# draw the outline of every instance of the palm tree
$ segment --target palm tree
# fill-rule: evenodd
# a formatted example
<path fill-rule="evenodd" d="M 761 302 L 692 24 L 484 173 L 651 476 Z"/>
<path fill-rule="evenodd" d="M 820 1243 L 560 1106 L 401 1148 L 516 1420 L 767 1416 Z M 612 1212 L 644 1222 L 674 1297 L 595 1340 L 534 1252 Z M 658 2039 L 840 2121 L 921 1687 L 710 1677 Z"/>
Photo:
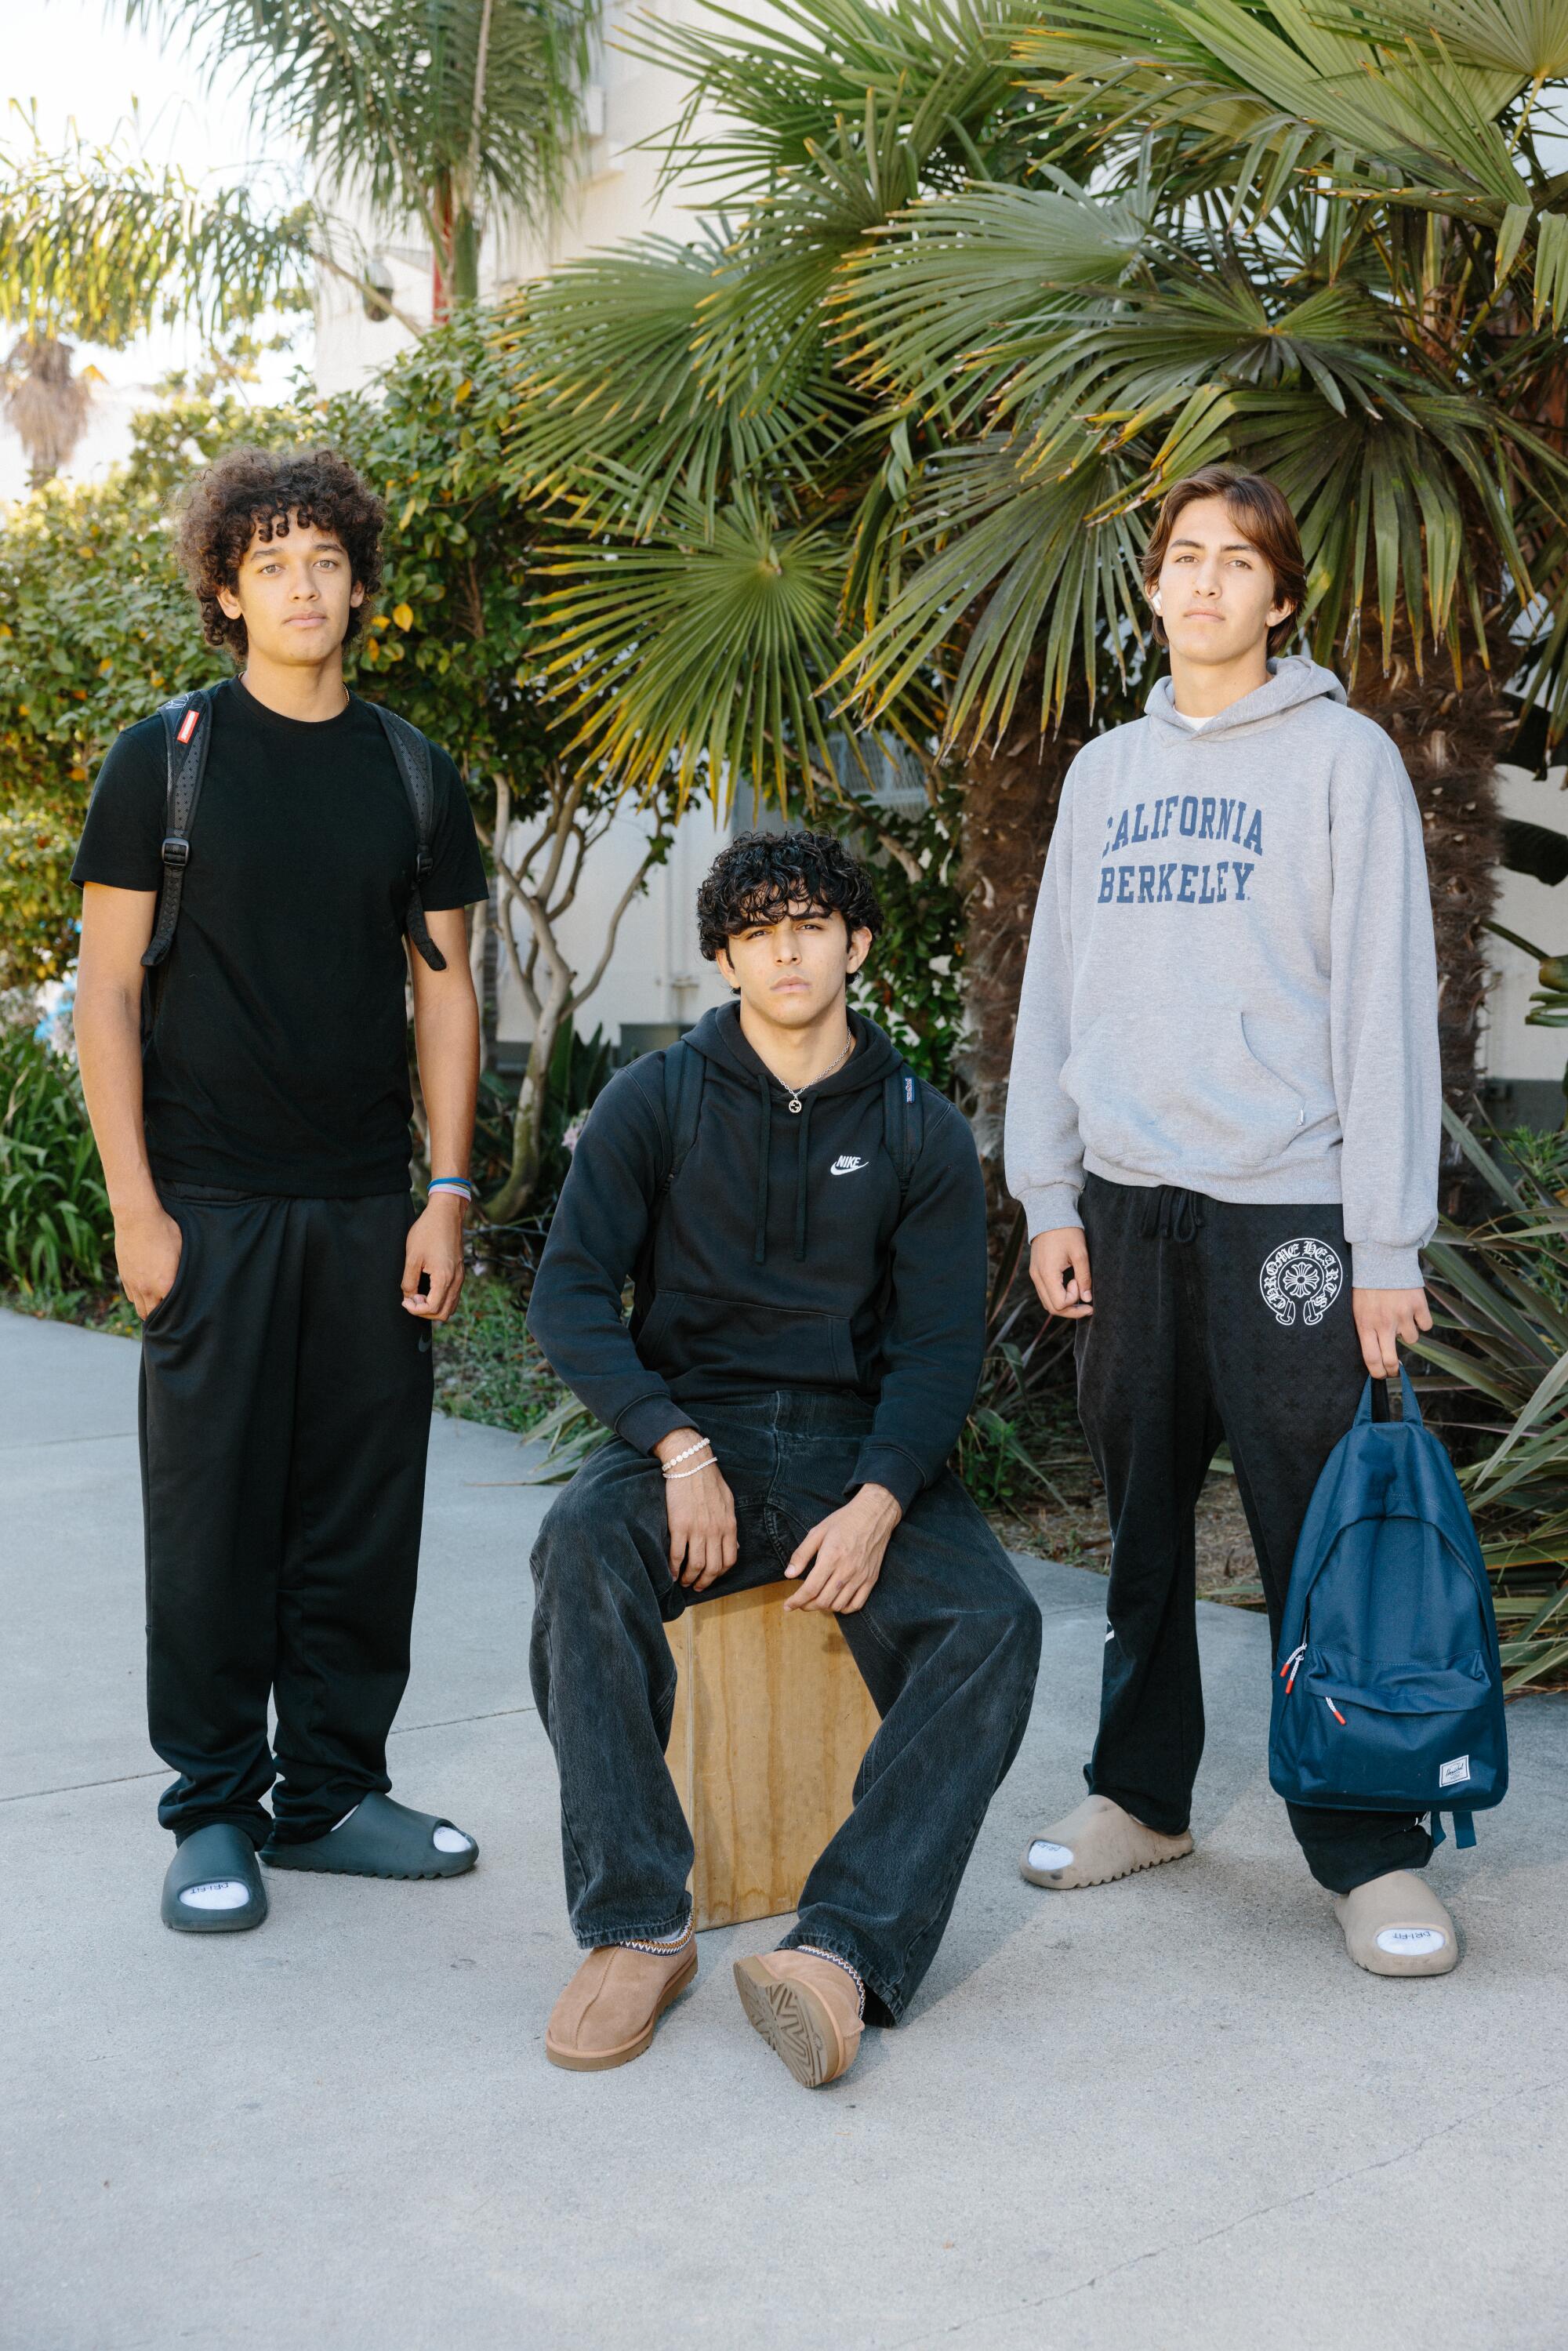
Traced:
<path fill-rule="evenodd" d="M 1073 650 L 1092 674 L 1124 668 L 1125 650 L 1097 574 L 1109 549 L 1130 556 L 1150 499 L 1198 458 L 1222 455 L 1271 471 L 1301 514 L 1311 573 L 1309 641 L 1399 743 L 1424 812 L 1439 945 L 1445 1071 L 1451 1098 L 1471 1094 L 1496 845 L 1495 765 L 1525 703 L 1568 719 L 1568 623 L 1561 616 L 1568 489 L 1562 435 L 1568 381 L 1557 325 L 1568 286 L 1568 187 L 1541 156 L 1535 128 L 1568 77 L 1568 5 L 1522 12 L 1498 0 L 1368 0 L 1333 29 L 1301 1 L 1066 0 L 1019 50 L 1066 163 L 1093 165 L 1095 190 L 979 190 L 912 209 L 873 252 L 854 258 L 846 302 L 866 373 L 887 392 L 962 428 L 917 495 L 911 537 L 925 559 L 858 651 L 858 675 L 874 707 L 911 653 L 967 599 L 980 605 L 957 672 L 949 725 L 1005 723 L 1044 637 L 1047 718 L 1060 706 Z M 1095 258 L 1087 214 L 1119 221 L 1123 249 Z M 1075 576 L 1061 578 L 1040 551 L 1063 530 L 1074 538 Z"/>
<path fill-rule="evenodd" d="M 1449 0 L 1442 64 L 1416 33 L 1418 72 L 1387 68 L 1387 37 L 1335 36 L 1334 71 L 1394 74 L 1385 114 L 1426 105 L 1426 196 L 1409 131 L 1374 157 L 1364 134 L 1385 94 L 1314 123 L 1280 82 L 1250 89 L 1236 57 L 1256 55 L 1270 6 L 1202 0 L 1208 48 L 1173 0 L 1076 0 L 1023 44 L 1022 82 L 1001 13 L 918 0 L 886 16 L 855 0 L 798 0 L 781 33 L 737 32 L 735 18 L 644 33 L 641 50 L 689 74 L 693 107 L 671 137 L 671 168 L 693 163 L 695 110 L 706 102 L 735 125 L 706 162 L 728 212 L 707 248 L 634 247 L 570 266 L 523 305 L 512 325 L 522 392 L 512 464 L 563 516 L 558 655 L 599 742 L 634 781 L 675 741 L 701 768 L 821 787 L 821 744 L 801 684 L 828 674 L 817 699 L 966 757 L 969 1075 L 982 1146 L 995 1135 L 1028 916 L 1062 771 L 1082 734 L 1148 682 L 1135 566 L 1150 505 L 1175 475 L 1218 455 L 1269 467 L 1301 512 L 1312 569 L 1311 643 L 1354 672 L 1356 694 L 1400 739 L 1425 805 L 1443 959 L 1445 1041 L 1451 1090 L 1470 1085 L 1491 847 L 1490 770 L 1515 715 L 1501 698 L 1528 633 L 1542 638 L 1529 691 L 1568 709 L 1565 646 L 1538 627 L 1564 568 L 1561 362 L 1550 317 L 1568 252 L 1555 189 L 1531 150 L 1530 107 L 1558 69 L 1554 37 L 1503 43 L 1491 0 Z M 1448 127 L 1471 176 L 1444 213 L 1432 192 Z M 717 568 L 751 516 L 765 527 L 723 590 Z M 819 593 L 789 592 L 790 559 L 810 552 Z"/>
<path fill-rule="evenodd" d="M 77 375 L 69 348 L 47 335 L 19 338 L 0 367 L 0 409 L 22 443 L 28 463 L 29 486 L 35 488 L 53 478 L 78 445 L 85 431 L 91 401 L 91 384 L 96 370 Z"/>
<path fill-rule="evenodd" d="M 5 416 L 24 444 L 35 485 L 66 465 L 87 424 L 90 377 L 76 374 L 71 343 L 78 340 L 120 349 L 157 321 L 193 317 L 212 337 L 248 328 L 267 310 L 308 308 L 313 270 L 325 263 L 354 275 L 353 263 L 324 252 L 308 207 L 257 212 L 242 188 L 204 193 L 176 169 L 162 169 L 111 147 L 72 146 L 53 155 L 35 139 L 17 152 L 0 152 L 0 322 L 23 330 L 7 356 L 0 386 Z"/>
<path fill-rule="evenodd" d="M 801 0 L 767 32 L 717 7 L 700 24 L 644 26 L 636 51 L 687 78 L 691 104 L 667 141 L 666 167 L 712 192 L 714 216 L 685 246 L 653 236 L 573 262 L 516 298 L 502 326 L 517 384 L 508 463 L 517 486 L 561 517 L 547 607 L 558 683 L 579 720 L 578 747 L 610 761 L 632 789 L 648 789 L 673 759 L 682 789 L 750 789 L 797 808 L 840 797 L 843 739 L 827 689 L 899 580 L 907 501 L 935 444 L 921 423 L 864 387 L 843 363 L 834 305 L 845 261 L 923 191 L 957 191 L 973 173 L 1020 178 L 1035 145 L 1039 104 L 1017 89 L 1005 0 L 914 0 L 894 12 L 857 0 Z M 935 762 L 944 705 L 936 664 L 918 661 L 879 705 L 877 726 Z M 1030 882 L 1023 862 L 971 821 L 973 941 Z M 996 807 L 1040 765 L 1033 744 L 976 750 L 970 766 L 994 769 Z"/>
<path fill-rule="evenodd" d="M 212 68 L 235 67 L 253 94 L 258 124 L 297 141 L 331 184 L 363 193 L 378 220 L 390 226 L 417 219 L 431 239 L 434 316 L 478 296 L 480 246 L 497 205 L 538 218 L 558 205 L 582 124 L 581 97 L 596 0 L 126 0 L 129 19 L 163 25 L 185 19 L 205 41 Z"/>

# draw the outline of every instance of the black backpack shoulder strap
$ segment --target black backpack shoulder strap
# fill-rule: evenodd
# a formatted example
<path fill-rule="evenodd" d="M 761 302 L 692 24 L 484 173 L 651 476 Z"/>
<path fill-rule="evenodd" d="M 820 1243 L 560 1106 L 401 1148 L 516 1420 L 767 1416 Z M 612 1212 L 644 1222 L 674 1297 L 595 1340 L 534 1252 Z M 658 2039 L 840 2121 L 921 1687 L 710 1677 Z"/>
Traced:
<path fill-rule="evenodd" d="M 664 1188 L 666 1194 L 678 1175 L 695 1140 L 699 1119 L 706 1075 L 705 1057 L 682 1040 L 664 1050 L 663 1063 L 664 1108 L 671 1145 L 671 1157 Z"/>
<path fill-rule="evenodd" d="M 162 874 L 152 937 L 141 961 L 151 971 L 163 962 L 172 945 L 179 917 L 184 875 L 191 855 L 190 835 L 206 766 L 211 735 L 211 695 L 205 688 L 176 695 L 161 706 L 167 756 L 165 828 L 162 847 Z"/>
<path fill-rule="evenodd" d="M 408 797 L 417 832 L 416 879 L 408 901 L 405 924 L 409 938 L 430 969 L 445 969 L 447 961 L 430 936 L 423 905 L 422 887 L 432 868 L 432 848 L 434 828 L 434 794 L 430 742 L 420 730 L 380 704 L 372 705 L 392 749 Z"/>
<path fill-rule="evenodd" d="M 883 1081 L 883 1115 L 884 1141 L 898 1176 L 901 1213 L 904 1206 L 924 1139 L 924 1107 L 920 1081 L 907 1066 L 902 1063 Z"/>

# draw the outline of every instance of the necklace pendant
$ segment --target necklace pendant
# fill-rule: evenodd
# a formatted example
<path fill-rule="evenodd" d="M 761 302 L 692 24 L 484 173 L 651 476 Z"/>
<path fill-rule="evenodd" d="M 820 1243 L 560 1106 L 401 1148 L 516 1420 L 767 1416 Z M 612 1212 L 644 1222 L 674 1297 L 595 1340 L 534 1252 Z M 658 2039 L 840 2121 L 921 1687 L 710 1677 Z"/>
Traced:
<path fill-rule="evenodd" d="M 800 1097 L 792 1097 L 789 1103 L 789 1111 L 791 1115 L 800 1115 L 802 1106 Z"/>

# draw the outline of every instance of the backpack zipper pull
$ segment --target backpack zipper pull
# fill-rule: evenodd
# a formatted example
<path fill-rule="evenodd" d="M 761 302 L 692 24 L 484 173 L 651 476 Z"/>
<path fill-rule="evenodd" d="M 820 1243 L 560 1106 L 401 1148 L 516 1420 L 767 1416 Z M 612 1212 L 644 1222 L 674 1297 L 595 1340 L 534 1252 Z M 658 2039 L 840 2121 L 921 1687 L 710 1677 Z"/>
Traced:
<path fill-rule="evenodd" d="M 1304 1641 L 1289 1658 L 1285 1660 L 1280 1670 L 1281 1677 L 1286 1680 L 1287 1696 L 1291 1693 L 1301 1660 L 1304 1656 L 1307 1645 Z"/>
<path fill-rule="evenodd" d="M 1329 1697 L 1323 1693 L 1319 1694 L 1323 1695 L 1324 1702 L 1329 1708 L 1337 1722 L 1343 1727 L 1345 1722 L 1345 1719 Z"/>

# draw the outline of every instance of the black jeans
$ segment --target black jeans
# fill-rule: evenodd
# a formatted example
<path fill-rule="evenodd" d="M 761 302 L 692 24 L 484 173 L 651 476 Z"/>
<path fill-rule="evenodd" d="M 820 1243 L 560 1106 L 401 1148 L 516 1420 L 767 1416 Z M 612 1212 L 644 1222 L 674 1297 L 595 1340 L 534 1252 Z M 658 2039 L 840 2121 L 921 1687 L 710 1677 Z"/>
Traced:
<path fill-rule="evenodd" d="M 384 1743 L 406 1683 L 433 1389 L 431 1333 L 402 1308 L 400 1286 L 411 1208 L 407 1194 L 344 1200 L 293 1199 L 183 1187 L 163 1196 L 183 1235 L 175 1286 L 144 1324 L 140 1431 L 146 1526 L 149 1725 L 152 1747 L 179 1775 L 162 1795 L 158 1816 L 181 1839 L 213 1822 L 234 1822 L 260 1844 L 274 1827 L 279 1842 L 302 1842 L 326 1832 L 365 1793 L 388 1790 Z M 267 1729 L 269 1694 L 277 1709 L 276 1768 Z M 277 1773 L 273 1817 L 263 1807 Z"/>
<path fill-rule="evenodd" d="M 1321 1468 L 1352 1422 L 1366 1378 L 1353 1321 L 1349 1253 L 1337 1206 L 1233 1206 L 1183 1191 L 1124 1186 L 1090 1176 L 1081 1199 L 1095 1309 L 1076 1332 L 1080 1415 L 1107 1494 L 1113 1541 L 1101 1722 L 1086 1780 L 1147 1825 L 1169 1834 L 1186 1830 L 1205 1730 L 1195 1606 L 1195 1505 L 1216 1449 L 1227 1440 L 1260 1567 L 1274 1650 L 1299 1532 Z M 1289 1819 L 1315 1879 L 1339 1894 L 1394 1869 L 1422 1867 L 1431 1855 L 1430 1836 L 1410 1815 L 1288 1805 Z"/>
<path fill-rule="evenodd" d="M 1030 1712 L 1041 1639 L 1039 1610 L 964 1488 L 948 1473 L 918 1498 L 891 1537 L 880 1577 L 863 1609 L 838 1620 L 883 1721 L 859 1769 L 853 1811 L 810 1871 L 786 1948 L 807 1943 L 838 1954 L 863 1977 L 872 2021 L 897 2022 L 936 1952 L 987 1807 L 1015 1756 Z M 585 1464 L 549 1511 L 532 1557 L 538 1593 L 531 1648 L 532 1684 L 560 1771 L 564 1863 L 571 1928 L 584 1949 L 677 1932 L 690 1915 L 691 1835 L 664 1759 L 677 1678 L 664 1628 L 693 1600 L 672 1578 L 660 1464 L 614 1438 Z M 736 1498 L 740 1562 L 700 1599 L 774 1583 L 808 1529 L 840 1506 L 872 1413 L 841 1395 L 786 1391 L 694 1413 Z"/>

